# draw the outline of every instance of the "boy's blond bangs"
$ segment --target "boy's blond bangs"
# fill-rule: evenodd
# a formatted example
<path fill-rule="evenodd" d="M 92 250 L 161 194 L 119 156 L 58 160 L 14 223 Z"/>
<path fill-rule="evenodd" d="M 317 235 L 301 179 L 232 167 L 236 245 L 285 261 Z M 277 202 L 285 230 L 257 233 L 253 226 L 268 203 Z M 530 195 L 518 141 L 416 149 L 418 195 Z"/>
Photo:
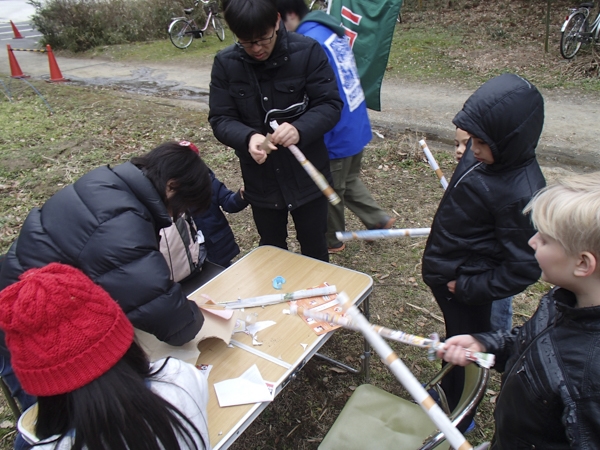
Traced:
<path fill-rule="evenodd" d="M 525 214 L 531 212 L 532 222 L 539 232 L 557 240 L 565 249 L 568 254 L 574 255 L 586 250 L 594 254 L 597 258 L 600 257 L 600 171 L 561 179 L 539 191 L 532 199 L 524 210 Z"/>

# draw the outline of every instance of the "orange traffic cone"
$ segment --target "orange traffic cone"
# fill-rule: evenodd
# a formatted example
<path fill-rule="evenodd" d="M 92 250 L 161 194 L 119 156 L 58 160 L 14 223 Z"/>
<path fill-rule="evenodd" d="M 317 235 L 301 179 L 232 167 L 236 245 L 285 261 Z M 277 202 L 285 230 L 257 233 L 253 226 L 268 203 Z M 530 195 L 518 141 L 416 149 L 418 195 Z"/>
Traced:
<path fill-rule="evenodd" d="M 62 74 L 59 68 L 51 48 L 50 45 L 46 45 L 46 50 L 48 54 L 48 58 L 50 71 L 50 80 L 45 81 L 52 82 L 61 82 L 70 81 L 62 76 Z"/>
<path fill-rule="evenodd" d="M 20 33 L 19 31 L 12 21 L 11 19 L 10 23 L 14 34 L 14 39 L 22 39 L 23 37 Z"/>
<path fill-rule="evenodd" d="M 11 77 L 14 78 L 29 78 L 29 76 L 28 75 L 24 75 L 13 53 L 11 46 L 7 44 L 7 46 L 9 61 L 11 72 Z"/>

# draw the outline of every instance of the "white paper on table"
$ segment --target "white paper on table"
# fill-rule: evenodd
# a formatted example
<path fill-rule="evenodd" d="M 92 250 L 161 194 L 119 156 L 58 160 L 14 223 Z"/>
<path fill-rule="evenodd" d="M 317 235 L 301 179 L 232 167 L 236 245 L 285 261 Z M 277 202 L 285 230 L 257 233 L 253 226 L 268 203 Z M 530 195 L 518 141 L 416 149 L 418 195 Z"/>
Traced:
<path fill-rule="evenodd" d="M 272 401 L 273 397 L 260 373 L 258 367 L 254 364 L 238 378 L 226 380 L 214 384 L 215 391 L 219 402 L 220 407 L 230 406 L 268 401 Z"/>

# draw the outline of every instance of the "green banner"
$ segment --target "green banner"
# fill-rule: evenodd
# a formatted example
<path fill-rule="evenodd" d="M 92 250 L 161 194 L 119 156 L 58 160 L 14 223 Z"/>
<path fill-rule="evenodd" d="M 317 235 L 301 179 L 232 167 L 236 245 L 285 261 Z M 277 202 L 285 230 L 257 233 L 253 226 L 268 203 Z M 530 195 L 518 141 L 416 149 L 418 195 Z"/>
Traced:
<path fill-rule="evenodd" d="M 366 98 L 367 107 L 376 111 L 381 111 L 380 93 L 381 85 L 389 57 L 389 53 L 397 19 L 403 0 L 330 0 L 329 14 L 340 21 L 350 39 L 350 43 L 353 49 L 361 82 Z"/>

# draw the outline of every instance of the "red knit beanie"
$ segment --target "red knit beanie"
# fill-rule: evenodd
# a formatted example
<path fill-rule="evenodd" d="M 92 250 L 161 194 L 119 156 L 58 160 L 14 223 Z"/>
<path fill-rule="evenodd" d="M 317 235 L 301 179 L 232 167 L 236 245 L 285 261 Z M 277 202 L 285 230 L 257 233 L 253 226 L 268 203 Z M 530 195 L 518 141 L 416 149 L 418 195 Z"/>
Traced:
<path fill-rule="evenodd" d="M 133 327 L 118 304 L 104 290 L 78 269 L 57 262 L 40 269 L 30 269 L 19 277 L 20 281 L 0 291 L 0 327 L 5 333 L 13 368 L 25 391 L 36 396 L 49 396 L 70 392 L 87 384 L 106 372 L 117 363 L 130 347 L 134 334 Z"/>

